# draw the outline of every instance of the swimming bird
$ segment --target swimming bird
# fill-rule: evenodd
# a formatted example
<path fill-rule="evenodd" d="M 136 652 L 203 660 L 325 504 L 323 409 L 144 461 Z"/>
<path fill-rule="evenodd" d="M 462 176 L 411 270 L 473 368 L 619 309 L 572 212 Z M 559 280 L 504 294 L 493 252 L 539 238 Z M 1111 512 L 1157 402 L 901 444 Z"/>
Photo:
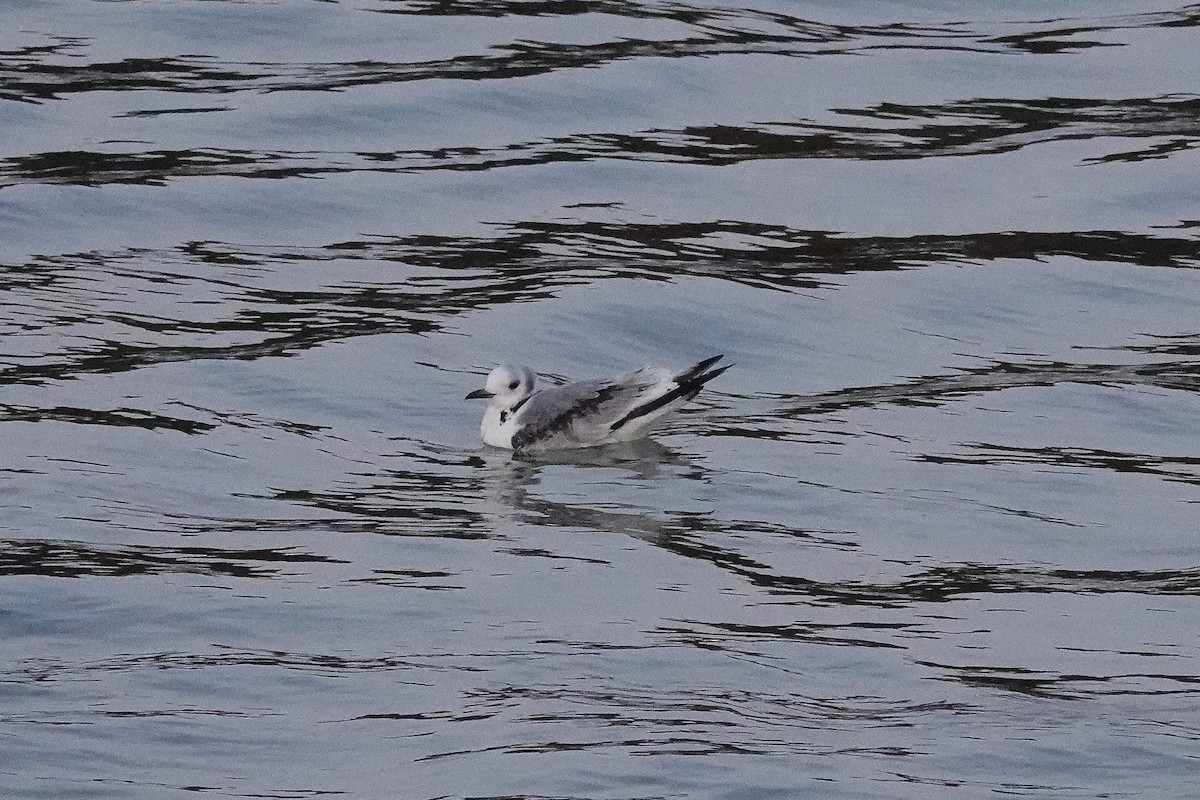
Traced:
<path fill-rule="evenodd" d="M 613 380 L 596 379 L 537 389 L 537 375 L 528 367 L 501 365 L 492 370 L 483 389 L 472 391 L 465 399 L 488 399 L 480 429 L 484 442 L 492 446 L 516 450 L 541 450 L 587 447 L 631 440 L 644 436 L 658 420 L 693 399 L 706 383 L 723 373 L 730 365 L 709 369 L 724 356 L 718 355 L 702 361 L 677 375 L 662 367 L 643 367 Z"/>

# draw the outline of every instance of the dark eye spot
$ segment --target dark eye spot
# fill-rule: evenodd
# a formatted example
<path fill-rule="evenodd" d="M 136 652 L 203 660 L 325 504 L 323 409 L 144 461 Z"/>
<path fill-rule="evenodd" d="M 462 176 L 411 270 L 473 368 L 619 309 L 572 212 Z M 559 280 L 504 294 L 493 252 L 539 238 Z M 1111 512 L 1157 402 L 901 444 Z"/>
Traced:
<path fill-rule="evenodd" d="M 519 383 L 518 381 L 512 381 L 508 386 L 509 390 L 514 390 L 518 387 Z"/>

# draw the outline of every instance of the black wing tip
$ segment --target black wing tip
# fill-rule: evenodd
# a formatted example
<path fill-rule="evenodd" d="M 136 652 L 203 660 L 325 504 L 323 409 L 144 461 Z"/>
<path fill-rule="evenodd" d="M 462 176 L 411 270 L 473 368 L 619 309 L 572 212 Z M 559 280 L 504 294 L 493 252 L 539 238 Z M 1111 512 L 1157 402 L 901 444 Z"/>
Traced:
<path fill-rule="evenodd" d="M 708 369 L 725 356 L 717 355 L 704 360 L 698 363 L 690 369 L 675 378 L 676 383 L 681 387 L 687 387 L 694 388 L 697 392 L 705 384 L 722 374 L 735 364 L 729 363 L 714 369 Z"/>
<path fill-rule="evenodd" d="M 695 377 L 690 382 L 695 384 L 701 386 L 721 375 L 735 364 L 730 363 L 713 370 L 704 373 Z"/>
<path fill-rule="evenodd" d="M 725 357 L 722 353 L 701 361 L 679 375 L 675 376 L 675 381 L 680 384 L 688 383 L 695 379 L 718 361 Z"/>

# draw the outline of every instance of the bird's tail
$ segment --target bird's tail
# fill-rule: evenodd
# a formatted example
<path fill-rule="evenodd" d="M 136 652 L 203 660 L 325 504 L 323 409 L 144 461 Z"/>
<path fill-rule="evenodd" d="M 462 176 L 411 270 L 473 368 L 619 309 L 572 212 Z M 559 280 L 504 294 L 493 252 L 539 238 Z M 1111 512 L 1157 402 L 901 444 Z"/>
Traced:
<path fill-rule="evenodd" d="M 691 386 L 693 397 L 704 384 L 720 375 L 733 365 L 728 364 L 716 369 L 710 370 L 708 369 L 723 357 L 723 355 L 716 355 L 700 362 L 674 378 L 680 389 Z"/>
<path fill-rule="evenodd" d="M 677 401 L 685 402 L 695 397 L 706 383 L 726 371 L 732 364 L 726 365 L 716 369 L 708 369 L 724 356 L 718 355 L 704 360 L 682 373 L 674 377 L 675 387 L 647 404 L 637 407 L 611 425 L 610 430 L 617 430 L 632 420 L 648 415 Z"/>

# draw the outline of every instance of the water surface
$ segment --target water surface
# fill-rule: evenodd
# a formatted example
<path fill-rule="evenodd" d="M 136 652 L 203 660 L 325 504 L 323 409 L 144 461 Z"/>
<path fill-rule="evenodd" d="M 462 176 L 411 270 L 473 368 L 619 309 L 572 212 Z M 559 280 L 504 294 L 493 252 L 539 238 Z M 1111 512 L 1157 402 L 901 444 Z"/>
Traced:
<path fill-rule="evenodd" d="M 794 798 L 1189 797 L 1200 752 L 1200 516 L 1200 318 L 1198 5 L 1112 2 L 959 6 L 945 3 L 89 2 L 6 5 L 0 74 L 0 786 L 9 797 Z M 478 440 L 479 406 L 461 400 L 498 360 L 527 363 L 554 380 L 616 374 L 648 361 L 681 367 L 718 352 L 737 364 L 650 441 L 536 458 L 487 449 Z"/>

